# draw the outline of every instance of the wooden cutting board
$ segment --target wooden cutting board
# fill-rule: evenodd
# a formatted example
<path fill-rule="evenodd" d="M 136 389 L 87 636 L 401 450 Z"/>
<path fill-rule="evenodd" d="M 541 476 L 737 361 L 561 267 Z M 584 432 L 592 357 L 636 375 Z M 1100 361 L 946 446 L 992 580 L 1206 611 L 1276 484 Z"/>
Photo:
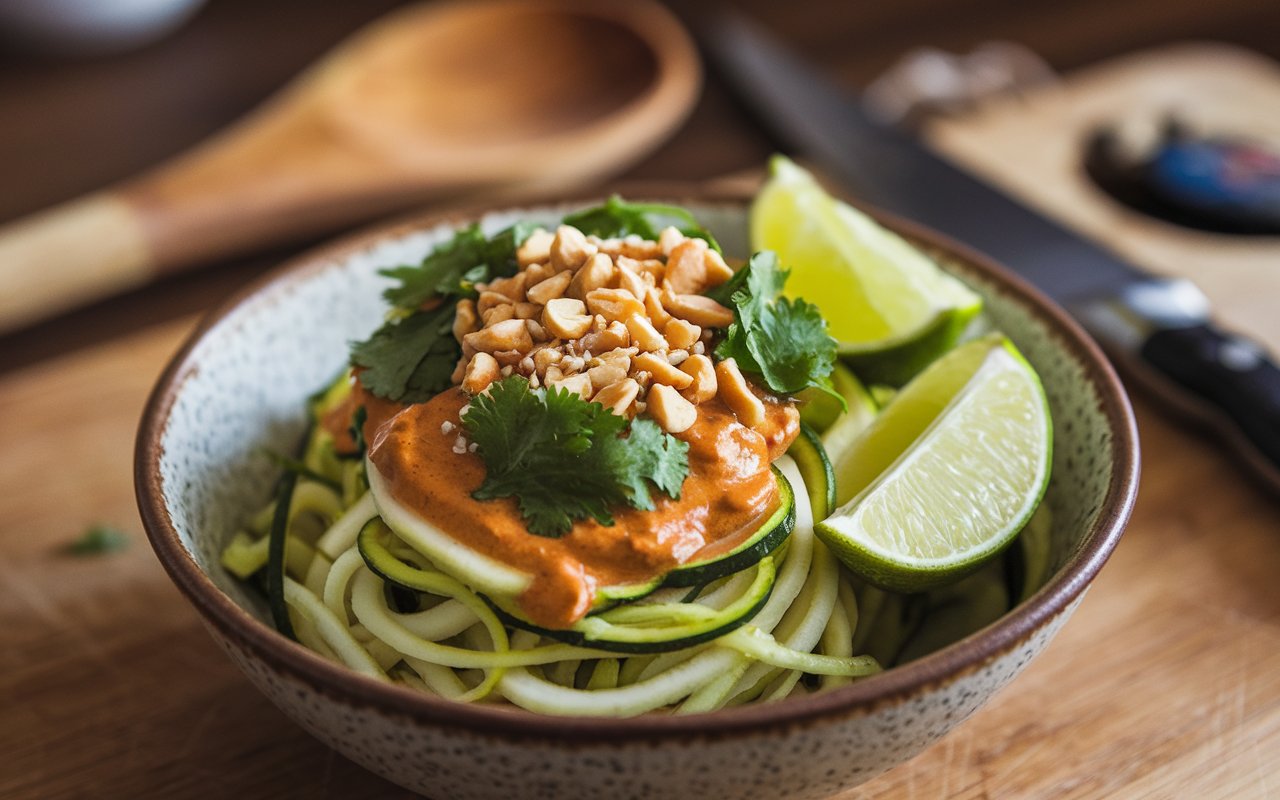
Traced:
<path fill-rule="evenodd" d="M 0 378 L 0 660 L 0 798 L 120 797 L 139 798 L 402 797 L 405 793 L 337 756 L 293 725 L 263 699 L 214 646 L 148 549 L 134 507 L 131 476 L 132 440 L 141 406 L 156 374 L 195 321 L 185 319 Z M 1213 446 L 1181 430 L 1140 399 L 1136 402 L 1145 456 L 1142 488 L 1130 530 L 1071 623 L 1024 675 L 934 748 L 844 798 L 1246 798 L 1280 794 L 1280 502 L 1255 490 Z M 1275 348 L 1280 344 L 1273 315 L 1248 316 L 1256 304 L 1277 296 L 1277 275 L 1245 269 L 1236 292 L 1212 292 L 1224 317 L 1244 319 Z M 95 521 L 128 530 L 132 545 L 123 552 L 89 558 L 69 557 L 61 549 Z M 1150 70 L 1169 70 L 1170 64 L 1154 58 Z M 1200 254 L 1216 257 L 1218 248 L 1205 244 Z M 1112 86 L 1094 71 L 1091 85 Z M 997 152 L 1010 144 L 992 135 Z"/>

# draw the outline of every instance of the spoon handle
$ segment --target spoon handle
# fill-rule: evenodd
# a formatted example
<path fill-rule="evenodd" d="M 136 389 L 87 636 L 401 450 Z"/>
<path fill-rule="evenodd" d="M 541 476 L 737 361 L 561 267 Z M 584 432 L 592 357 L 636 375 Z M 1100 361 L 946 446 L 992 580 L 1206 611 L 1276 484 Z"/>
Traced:
<path fill-rule="evenodd" d="M 145 283 L 156 273 L 156 260 L 145 235 L 142 219 L 134 206 L 115 193 L 102 191 L 0 226 L 0 332 L 11 330 L 36 320 Z"/>

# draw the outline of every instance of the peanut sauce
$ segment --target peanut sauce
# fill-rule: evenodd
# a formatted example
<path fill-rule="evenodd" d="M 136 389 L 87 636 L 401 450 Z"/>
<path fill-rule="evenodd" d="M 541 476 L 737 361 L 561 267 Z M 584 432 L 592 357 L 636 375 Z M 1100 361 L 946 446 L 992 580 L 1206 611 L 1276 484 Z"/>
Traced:
<path fill-rule="evenodd" d="M 699 405 L 696 424 L 677 436 L 689 444 L 689 473 L 677 501 L 655 491 L 656 509 L 643 511 L 629 507 L 611 509 L 616 524 L 607 527 L 589 519 L 577 522 L 563 538 L 538 537 L 527 530 L 514 497 L 480 502 L 470 495 L 485 479 L 485 465 L 477 453 L 453 451 L 461 428 L 458 414 L 469 398 L 456 388 L 386 417 L 387 408 L 371 412 L 366 434 L 370 443 L 369 455 L 396 500 L 467 547 L 533 576 L 532 582 L 518 600 L 521 611 L 534 623 L 549 628 L 567 628 L 590 612 L 598 586 L 649 582 L 692 560 L 714 557 L 742 543 L 777 507 L 779 495 L 769 464 L 784 452 L 798 432 L 798 413 L 792 405 L 765 397 L 766 420 L 755 430 L 746 427 L 717 399 Z"/>

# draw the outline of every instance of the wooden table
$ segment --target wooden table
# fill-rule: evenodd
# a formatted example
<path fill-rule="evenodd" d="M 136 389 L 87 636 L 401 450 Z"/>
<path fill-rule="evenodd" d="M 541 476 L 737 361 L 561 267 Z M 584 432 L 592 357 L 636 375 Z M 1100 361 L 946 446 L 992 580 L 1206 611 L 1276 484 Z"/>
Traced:
<path fill-rule="evenodd" d="M 280 252 L 183 277 L 0 339 L 0 728 L 0 797 L 399 797 L 405 794 L 324 748 L 267 704 L 215 648 L 145 546 L 131 493 L 132 438 L 141 404 L 159 369 L 203 309 L 280 258 Z M 920 757 L 853 792 L 847 798 L 1024 797 L 1280 797 L 1280 503 L 1258 492 L 1212 447 L 1137 400 L 1145 467 L 1139 503 L 1128 534 L 1070 625 L 1024 675 L 977 715 Z M 393 3 L 221 0 L 173 39 L 136 54 L 90 63 L 39 63 L 12 57 L 0 66 L 0 218 L 28 211 L 132 172 L 232 119 L 352 26 Z M 851 82 L 865 80 L 912 43 L 965 47 L 992 35 L 1024 40 L 1062 66 L 1072 66 L 1141 45 L 1178 37 L 1212 35 L 1272 49 L 1280 14 L 1271 1 L 1234 0 L 1209 7 L 1139 0 L 1016 8 L 991 0 L 910 0 L 895 4 L 752 3 L 753 8 Z M 688 127 L 632 173 L 636 177 L 706 177 L 760 163 L 769 148 L 712 84 Z M 102 521 L 129 531 L 131 547 L 101 558 L 72 558 L 60 550 L 90 523 Z"/>

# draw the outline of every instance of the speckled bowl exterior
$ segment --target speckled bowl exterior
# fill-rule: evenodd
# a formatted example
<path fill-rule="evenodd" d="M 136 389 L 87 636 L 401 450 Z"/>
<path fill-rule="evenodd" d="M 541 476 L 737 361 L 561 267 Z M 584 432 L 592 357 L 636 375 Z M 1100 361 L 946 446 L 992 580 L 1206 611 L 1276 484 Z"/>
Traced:
<path fill-rule="evenodd" d="M 482 213 L 439 215 L 378 230 L 319 250 L 248 287 L 205 321 L 162 375 L 144 415 L 135 458 L 138 500 L 151 543 L 176 584 L 198 609 L 215 640 L 269 699 L 316 737 L 372 771 L 438 800 L 494 798 L 817 798 L 852 787 L 912 757 L 978 709 L 1041 651 L 1070 615 L 1114 547 L 1129 516 L 1137 485 L 1138 446 L 1132 413 L 1119 382 L 1099 351 L 1071 321 L 1032 289 L 975 253 L 900 221 L 884 220 L 935 254 L 943 265 L 985 296 L 989 320 L 1013 339 L 1042 376 L 1055 423 L 1054 469 L 1046 501 L 1053 508 L 1053 577 L 1038 593 L 986 629 L 924 658 L 841 689 L 783 702 L 682 717 L 655 714 L 626 720 L 546 717 L 507 707 L 461 705 L 362 678 L 275 633 L 262 600 L 220 567 L 217 554 L 246 513 L 267 501 L 273 467 L 254 453 L 264 445 L 287 451 L 303 433 L 305 398 L 344 367 L 348 341 L 365 337 L 383 318 L 381 267 L 415 262 L 459 225 L 478 219 L 490 233 L 519 218 L 553 222 L 582 202 Z M 685 189 L 656 195 L 688 205 L 732 255 L 746 255 L 746 198 Z"/>

